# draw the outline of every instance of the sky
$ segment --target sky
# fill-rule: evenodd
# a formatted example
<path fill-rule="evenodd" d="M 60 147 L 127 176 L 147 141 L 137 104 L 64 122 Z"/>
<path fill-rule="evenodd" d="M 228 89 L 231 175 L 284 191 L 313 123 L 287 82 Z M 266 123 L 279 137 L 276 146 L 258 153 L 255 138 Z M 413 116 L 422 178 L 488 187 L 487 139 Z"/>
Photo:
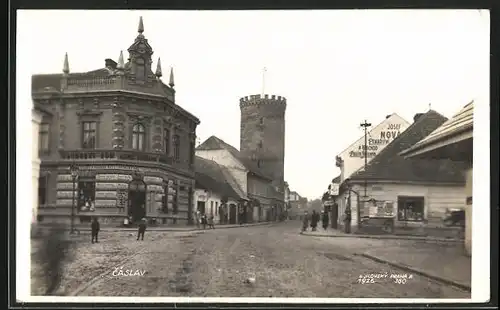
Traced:
<path fill-rule="evenodd" d="M 449 118 L 470 101 L 485 95 L 485 83 L 489 83 L 489 12 L 477 10 L 447 10 L 249 11 L 45 11 L 17 11 L 17 87 L 18 112 L 29 118 L 31 74 L 62 73 L 64 54 L 68 52 L 70 72 L 84 72 L 104 67 L 105 58 L 117 60 L 121 50 L 128 56 L 127 49 L 136 38 L 139 16 L 143 17 L 146 37 L 153 49 L 153 69 L 160 56 L 164 76 L 163 81 L 167 84 L 170 67 L 174 67 L 176 96 L 176 103 L 200 119 L 197 134 L 201 142 L 214 135 L 239 148 L 240 122 L 239 98 L 250 95 L 264 93 L 287 97 L 285 152 L 285 179 L 293 190 L 310 199 L 319 198 L 339 171 L 335 166 L 335 156 L 364 134 L 360 125 L 365 119 L 375 125 L 383 121 L 386 115 L 396 113 L 411 123 L 415 114 L 428 111 L 429 107 Z M 267 69 L 263 83 L 263 67 Z"/>

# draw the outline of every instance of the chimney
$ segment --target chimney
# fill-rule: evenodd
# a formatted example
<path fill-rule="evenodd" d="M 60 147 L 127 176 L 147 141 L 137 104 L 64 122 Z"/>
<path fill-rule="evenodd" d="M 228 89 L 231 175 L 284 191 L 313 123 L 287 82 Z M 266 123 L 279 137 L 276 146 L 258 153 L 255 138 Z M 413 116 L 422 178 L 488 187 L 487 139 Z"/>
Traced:
<path fill-rule="evenodd" d="M 424 116 L 424 113 L 423 113 L 419 113 L 415 114 L 413 119 L 415 123 L 423 114 Z"/>
<path fill-rule="evenodd" d="M 105 68 L 109 69 L 114 70 L 117 68 L 117 64 L 114 60 L 107 58 L 109 59 L 105 59 Z"/>

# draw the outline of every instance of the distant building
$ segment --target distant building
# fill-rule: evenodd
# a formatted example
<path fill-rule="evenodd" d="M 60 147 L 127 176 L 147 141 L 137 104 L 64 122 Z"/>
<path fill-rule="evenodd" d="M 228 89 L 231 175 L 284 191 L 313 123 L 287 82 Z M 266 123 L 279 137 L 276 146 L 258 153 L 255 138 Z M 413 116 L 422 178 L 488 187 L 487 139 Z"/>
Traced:
<path fill-rule="evenodd" d="M 235 148 L 215 136 L 211 136 L 196 148 L 196 155 L 203 158 L 214 161 L 223 167 L 222 170 L 228 180 L 233 180 L 231 186 L 244 197 L 239 202 L 239 211 L 244 217 L 244 222 L 255 222 L 276 219 L 278 214 L 276 206 L 276 202 L 280 200 L 281 194 L 276 191 L 272 183 L 272 177 L 263 172 L 258 166 L 256 162 L 243 155 Z"/>
<path fill-rule="evenodd" d="M 463 189 L 465 181 L 462 165 L 447 159 L 435 160 L 406 159 L 397 154 L 415 144 L 447 121 L 446 117 L 430 109 L 427 113 L 420 113 L 415 115 L 413 123 L 371 160 L 366 169 L 360 169 L 341 183 L 339 194 L 336 199 L 340 207 L 340 215 L 344 214 L 347 207 L 351 207 L 351 226 L 355 232 L 362 217 L 369 216 L 370 206 L 366 201 L 373 199 L 377 201 L 389 201 L 393 203 L 393 209 L 396 215 L 396 226 L 413 227 L 417 228 L 442 226 L 442 218 L 447 208 L 463 207 L 465 196 Z M 366 188 L 366 198 L 364 193 Z"/>
<path fill-rule="evenodd" d="M 198 211 L 202 214 L 213 215 L 216 223 L 225 224 L 234 224 L 238 223 L 238 206 L 240 202 L 246 200 L 243 192 L 238 193 L 230 184 L 230 180 L 227 180 L 228 174 L 224 174 L 223 167 L 218 164 L 214 161 L 205 159 L 196 155 L 195 162 L 195 166 L 196 170 L 194 200 L 195 205 L 193 209 Z"/>
<path fill-rule="evenodd" d="M 289 201 L 290 205 L 289 214 L 289 218 L 294 219 L 300 218 L 305 211 L 308 211 L 307 198 L 304 198 L 299 195 L 296 191 L 291 191 L 290 194 L 290 199 Z"/>
<path fill-rule="evenodd" d="M 471 220 L 472 214 L 473 152 L 473 114 L 474 102 L 470 102 L 461 109 L 458 113 L 420 141 L 404 150 L 399 154 L 413 160 L 421 159 L 429 161 L 440 159 L 457 161 L 464 164 L 465 172 L 465 186 L 462 193 L 456 199 L 456 206 L 465 209 L 466 222 L 465 237 L 465 246 L 469 255 L 471 255 L 472 229 L 472 224 Z M 465 201 L 459 201 L 465 197 Z M 435 173 L 441 173 L 439 170 Z"/>
<path fill-rule="evenodd" d="M 87 72 L 71 73 L 67 54 L 64 61 L 62 74 L 45 74 L 32 76 L 32 99 L 46 109 L 40 124 L 40 187 L 38 219 L 45 222 L 69 222 L 73 202 L 73 181 L 69 167 L 73 164 L 78 167 L 78 177 L 75 182 L 77 223 L 88 223 L 93 215 L 99 217 L 102 223 L 121 223 L 129 216 L 134 222 L 144 217 L 157 219 L 157 223 L 187 223 L 192 220 L 192 194 L 195 182 L 194 161 L 196 130 L 199 119 L 175 103 L 174 75 L 171 69 L 167 86 L 162 80 L 162 69 L 159 57 L 154 72 L 152 66 L 153 50 L 145 36 L 142 17 L 139 22 L 138 34 L 128 49 L 127 60 L 121 52 L 117 62 L 106 58 L 103 68 Z"/>

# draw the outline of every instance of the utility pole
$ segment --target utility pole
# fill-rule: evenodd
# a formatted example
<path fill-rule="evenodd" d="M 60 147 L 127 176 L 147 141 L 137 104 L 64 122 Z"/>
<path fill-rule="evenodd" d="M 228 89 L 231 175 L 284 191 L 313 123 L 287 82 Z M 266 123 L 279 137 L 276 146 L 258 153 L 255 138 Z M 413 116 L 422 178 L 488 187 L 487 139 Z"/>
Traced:
<path fill-rule="evenodd" d="M 363 123 L 359 125 L 364 128 L 364 169 L 366 173 L 367 163 L 367 130 L 371 125 L 371 123 L 367 123 L 366 119 Z M 364 185 L 364 197 L 367 197 L 367 180 L 365 176 Z"/>

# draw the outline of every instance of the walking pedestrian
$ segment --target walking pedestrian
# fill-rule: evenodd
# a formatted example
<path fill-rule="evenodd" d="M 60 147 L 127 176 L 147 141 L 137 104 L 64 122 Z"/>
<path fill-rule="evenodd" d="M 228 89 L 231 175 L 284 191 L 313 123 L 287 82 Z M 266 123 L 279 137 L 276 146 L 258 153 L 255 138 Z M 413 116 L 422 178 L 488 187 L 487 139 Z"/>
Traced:
<path fill-rule="evenodd" d="M 207 216 L 208 215 L 204 214 L 202 216 L 202 222 L 203 228 L 205 231 L 207 224 Z"/>
<path fill-rule="evenodd" d="M 309 223 L 308 213 L 309 212 L 305 211 L 303 216 L 303 220 L 302 231 L 307 231 L 307 230 Z"/>
<path fill-rule="evenodd" d="M 141 240 L 144 240 L 144 234 L 146 229 L 147 221 L 146 223 L 146 218 L 142 218 L 140 222 L 139 223 L 138 228 L 138 232 L 137 239 L 138 241 L 141 236 Z"/>
<path fill-rule="evenodd" d="M 326 230 L 327 230 L 329 222 L 329 217 L 328 212 L 323 212 L 322 219 L 323 229 Z"/>
<path fill-rule="evenodd" d="M 198 230 L 200 227 L 200 211 L 197 210 L 194 215 L 195 219 L 195 222 Z"/>
<path fill-rule="evenodd" d="M 208 219 L 209 230 L 210 228 L 215 229 L 214 224 L 214 216 L 215 215 L 211 214 Z"/>
<path fill-rule="evenodd" d="M 311 225 L 312 231 L 316 231 L 317 229 L 318 218 L 319 216 L 317 212 L 315 211 L 317 210 L 313 210 L 311 217 Z"/>
<path fill-rule="evenodd" d="M 91 222 L 91 227 L 92 243 L 94 243 L 94 239 L 97 244 L 98 242 L 98 234 L 100 229 L 100 225 L 97 218 L 98 217 L 94 217 L 92 223 Z"/>

